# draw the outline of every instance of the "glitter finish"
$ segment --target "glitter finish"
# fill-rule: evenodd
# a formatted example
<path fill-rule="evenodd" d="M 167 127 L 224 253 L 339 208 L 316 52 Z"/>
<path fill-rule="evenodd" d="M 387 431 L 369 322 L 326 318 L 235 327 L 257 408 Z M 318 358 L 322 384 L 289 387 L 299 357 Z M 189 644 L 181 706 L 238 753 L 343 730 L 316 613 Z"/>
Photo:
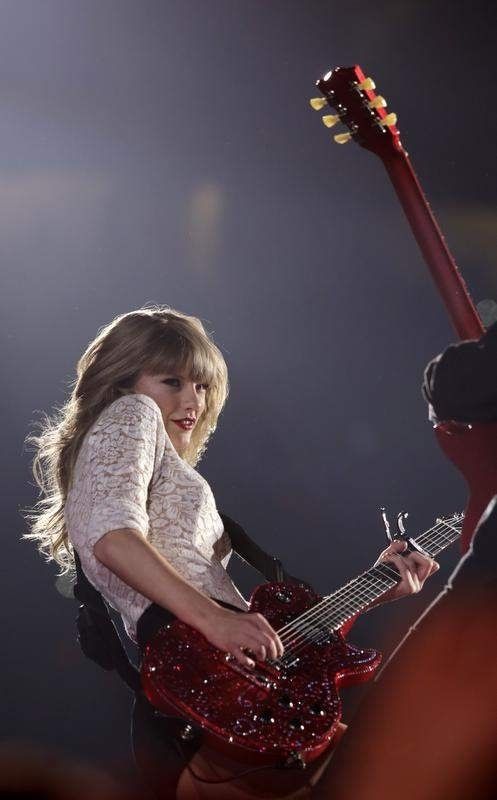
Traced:
<path fill-rule="evenodd" d="M 151 703 L 165 714 L 176 713 L 201 726 L 209 736 L 210 743 L 255 763 L 284 762 L 298 758 L 308 762 L 318 757 L 333 739 L 341 718 L 341 704 L 337 690 L 340 685 L 368 680 L 381 662 L 381 655 L 375 650 L 361 650 L 347 643 L 341 635 L 331 633 L 319 644 L 299 634 L 299 648 L 293 655 L 289 646 L 281 661 L 257 662 L 255 670 L 249 670 L 210 644 L 201 633 L 177 620 L 160 629 L 146 648 L 141 671 L 144 690 Z M 251 598 L 250 610 L 264 615 L 277 631 L 322 599 L 306 586 L 272 582 L 258 587 Z"/>

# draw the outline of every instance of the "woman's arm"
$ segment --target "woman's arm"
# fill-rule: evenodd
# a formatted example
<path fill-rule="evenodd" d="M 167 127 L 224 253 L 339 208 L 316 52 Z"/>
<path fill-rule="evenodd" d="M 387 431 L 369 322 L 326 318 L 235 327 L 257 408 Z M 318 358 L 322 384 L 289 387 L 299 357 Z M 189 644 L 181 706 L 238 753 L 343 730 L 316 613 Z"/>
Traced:
<path fill-rule="evenodd" d="M 198 630 L 216 647 L 232 654 L 244 666 L 254 666 L 254 661 L 244 653 L 248 649 L 262 661 L 268 656 L 275 659 L 283 654 L 283 647 L 278 635 L 262 615 L 255 613 L 238 613 L 224 608 L 187 582 L 167 560 L 138 531 L 128 528 L 111 530 L 98 540 L 93 549 L 95 557 L 125 583 L 158 605 L 171 611 L 175 616 Z"/>

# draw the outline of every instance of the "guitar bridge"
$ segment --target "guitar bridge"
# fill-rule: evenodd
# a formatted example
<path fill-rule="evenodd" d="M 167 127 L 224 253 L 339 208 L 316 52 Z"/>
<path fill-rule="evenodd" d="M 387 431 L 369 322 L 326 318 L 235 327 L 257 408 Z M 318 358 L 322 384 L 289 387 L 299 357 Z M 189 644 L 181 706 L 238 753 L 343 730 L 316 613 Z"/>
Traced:
<path fill-rule="evenodd" d="M 234 656 L 227 654 L 226 661 L 229 665 L 231 669 L 241 675 L 258 688 L 266 690 L 268 692 L 277 689 L 277 685 L 272 676 L 263 673 L 259 667 L 254 670 L 251 670 L 243 666 L 236 660 Z"/>

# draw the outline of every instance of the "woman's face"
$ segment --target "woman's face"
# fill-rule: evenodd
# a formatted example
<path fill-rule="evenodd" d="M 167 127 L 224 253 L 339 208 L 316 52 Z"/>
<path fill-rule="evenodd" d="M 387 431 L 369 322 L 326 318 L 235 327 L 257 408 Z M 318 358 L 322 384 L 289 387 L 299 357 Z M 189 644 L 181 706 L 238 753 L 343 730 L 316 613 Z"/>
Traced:
<path fill-rule="evenodd" d="M 200 417 L 205 409 L 206 393 L 207 385 L 194 382 L 183 374 L 164 373 L 153 375 L 143 372 L 133 386 L 133 392 L 145 394 L 154 400 L 160 408 L 166 431 L 173 445 L 179 454 L 183 455 L 189 443 L 193 430 L 196 426 Z"/>

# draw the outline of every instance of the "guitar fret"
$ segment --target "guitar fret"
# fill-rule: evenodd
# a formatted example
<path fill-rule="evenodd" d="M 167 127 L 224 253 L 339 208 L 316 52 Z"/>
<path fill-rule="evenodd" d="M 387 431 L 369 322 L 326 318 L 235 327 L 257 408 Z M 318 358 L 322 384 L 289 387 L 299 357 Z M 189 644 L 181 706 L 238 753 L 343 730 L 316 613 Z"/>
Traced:
<path fill-rule="evenodd" d="M 377 565 L 373 568 L 382 574 L 386 580 L 390 582 L 390 585 L 395 585 L 398 581 L 400 577 L 400 574 L 396 568 L 391 564 L 386 563 L 382 563 Z"/>
<path fill-rule="evenodd" d="M 451 544 L 460 536 L 460 530 L 446 521 L 440 521 L 437 527 L 419 537 L 418 542 L 427 552 L 434 556 Z"/>
<path fill-rule="evenodd" d="M 353 581 L 341 590 L 330 597 L 335 605 L 343 605 L 335 615 L 328 612 L 328 623 L 333 628 L 339 628 L 349 619 L 394 586 L 397 581 L 392 579 L 390 572 L 396 575 L 397 579 L 401 576 L 393 570 L 389 570 L 386 576 L 378 567 L 373 567 Z M 345 594 L 345 590 L 349 596 L 345 597 L 339 596 Z"/>

